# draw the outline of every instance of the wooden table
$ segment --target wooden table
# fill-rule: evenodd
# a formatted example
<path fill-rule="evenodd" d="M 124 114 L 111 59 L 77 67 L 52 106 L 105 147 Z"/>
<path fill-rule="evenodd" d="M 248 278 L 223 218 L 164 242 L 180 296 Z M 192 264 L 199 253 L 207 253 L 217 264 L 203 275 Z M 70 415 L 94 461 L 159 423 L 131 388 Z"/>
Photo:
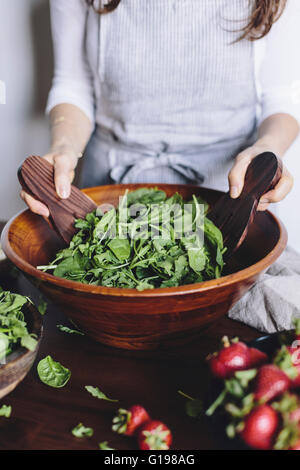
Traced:
<path fill-rule="evenodd" d="M 137 449 L 135 440 L 118 435 L 111 431 L 112 418 L 118 407 L 126 407 L 132 404 L 143 404 L 149 411 L 152 417 L 161 420 L 170 426 L 174 436 L 173 449 L 184 450 L 235 448 L 236 445 L 226 441 L 207 418 L 194 419 L 187 416 L 184 407 L 185 400 L 177 393 L 179 389 L 194 397 L 205 398 L 209 380 L 204 360 L 207 354 L 215 350 L 222 336 L 226 334 L 230 337 L 239 336 L 242 340 L 249 341 L 259 336 L 258 332 L 237 322 L 225 318 L 204 330 L 202 338 L 180 349 L 152 353 L 146 352 L 132 352 L 110 348 L 97 343 L 84 336 L 66 334 L 56 328 L 57 323 L 73 327 L 65 316 L 52 304 L 48 302 L 48 309 L 44 319 L 44 335 L 36 362 L 23 382 L 9 395 L 4 398 L 1 403 L 11 405 L 13 409 L 11 419 L 0 418 L 0 449 L 18 450 L 23 449 L 91 449 L 98 449 L 98 442 L 107 441 L 112 448 L 123 450 Z M 70 381 L 63 389 L 50 388 L 39 381 L 36 370 L 37 362 L 48 354 L 71 370 L 72 374 Z M 38 304 L 39 292 L 20 274 L 17 279 L 9 278 L 6 271 L 0 274 L 0 285 L 6 289 L 28 295 Z M 97 386 L 110 397 L 119 399 L 119 403 L 110 403 L 93 397 L 83 389 L 85 385 Z M 94 429 L 94 437 L 79 439 L 72 436 L 71 431 L 80 422 Z"/>

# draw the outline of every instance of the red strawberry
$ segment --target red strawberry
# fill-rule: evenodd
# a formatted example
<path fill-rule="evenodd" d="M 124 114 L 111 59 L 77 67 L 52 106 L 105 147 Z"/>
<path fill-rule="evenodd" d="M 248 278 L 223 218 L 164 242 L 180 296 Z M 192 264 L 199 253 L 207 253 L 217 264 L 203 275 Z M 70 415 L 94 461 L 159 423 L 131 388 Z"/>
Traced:
<path fill-rule="evenodd" d="M 160 421 L 152 421 L 150 420 L 143 425 L 139 430 L 138 437 L 138 441 L 140 450 L 168 450 L 172 442 L 172 435 L 170 430 L 165 424 Z"/>
<path fill-rule="evenodd" d="M 275 436 L 279 423 L 278 413 L 269 405 L 261 405 L 257 407 L 249 414 L 244 423 L 244 428 L 240 435 L 245 444 L 254 449 L 264 450 L 268 450 L 272 449 Z"/>
<path fill-rule="evenodd" d="M 228 378 L 232 376 L 236 371 L 244 370 L 248 368 L 249 360 L 249 349 L 246 344 L 238 341 L 230 343 L 227 337 L 223 338 L 224 346 L 219 352 L 209 358 L 209 366 L 212 373 L 215 377 L 222 379 Z"/>
<path fill-rule="evenodd" d="M 269 365 L 265 365 L 260 368 L 257 375 L 256 380 L 254 394 L 255 392 L 255 398 L 257 401 L 266 403 L 288 390 L 291 382 L 288 376 L 280 369 L 275 365 L 271 364 Z"/>
<path fill-rule="evenodd" d="M 255 368 L 260 366 L 268 362 L 268 356 L 263 352 L 255 348 L 249 348 L 249 362 L 248 367 L 251 368 Z"/>
<path fill-rule="evenodd" d="M 127 410 L 122 408 L 118 410 L 118 415 L 113 418 L 113 424 L 112 429 L 118 433 L 123 434 L 128 436 L 132 436 L 141 425 L 150 420 L 150 417 L 148 413 L 145 408 L 139 405 L 133 405 Z"/>

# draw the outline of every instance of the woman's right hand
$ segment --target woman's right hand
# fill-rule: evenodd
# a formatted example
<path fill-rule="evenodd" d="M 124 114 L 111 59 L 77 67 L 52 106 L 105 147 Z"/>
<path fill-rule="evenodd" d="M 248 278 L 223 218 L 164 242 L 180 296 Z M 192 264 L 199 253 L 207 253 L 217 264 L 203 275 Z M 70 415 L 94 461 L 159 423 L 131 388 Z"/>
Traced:
<path fill-rule="evenodd" d="M 49 162 L 54 165 L 54 180 L 57 193 L 61 199 L 67 199 L 70 195 L 71 187 L 71 183 L 74 178 L 76 168 L 78 160 L 78 155 L 72 150 L 66 149 L 64 150 L 52 151 L 43 157 Z M 37 214 L 47 217 L 49 216 L 49 211 L 46 205 L 35 199 L 23 190 L 22 189 L 20 195 L 31 211 Z"/>

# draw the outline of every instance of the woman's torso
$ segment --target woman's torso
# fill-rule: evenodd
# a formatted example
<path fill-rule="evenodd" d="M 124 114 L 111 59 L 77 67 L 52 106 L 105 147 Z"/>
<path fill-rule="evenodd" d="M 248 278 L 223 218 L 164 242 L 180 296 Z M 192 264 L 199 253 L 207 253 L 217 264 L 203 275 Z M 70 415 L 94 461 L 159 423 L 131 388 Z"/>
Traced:
<path fill-rule="evenodd" d="M 88 60 L 93 73 L 96 103 L 96 122 L 98 127 L 108 129 L 125 145 L 138 144 L 151 148 L 162 144 L 170 147 L 171 151 L 179 147 L 196 147 L 194 162 L 202 167 L 206 182 L 215 172 L 224 173 L 238 150 L 252 140 L 255 131 L 257 98 L 254 69 L 253 44 L 249 41 L 234 42 L 238 37 L 238 29 L 244 25 L 249 13 L 249 1 L 245 0 L 123 0 L 113 13 L 100 16 L 90 9 L 87 20 L 86 46 Z M 114 166 L 119 162 L 114 154 Z"/>

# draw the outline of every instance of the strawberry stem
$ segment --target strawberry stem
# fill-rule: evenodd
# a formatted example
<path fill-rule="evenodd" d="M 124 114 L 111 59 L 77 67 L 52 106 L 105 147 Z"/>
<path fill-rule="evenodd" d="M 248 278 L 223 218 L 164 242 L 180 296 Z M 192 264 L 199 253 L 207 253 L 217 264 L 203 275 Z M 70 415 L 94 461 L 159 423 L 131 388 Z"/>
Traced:
<path fill-rule="evenodd" d="M 182 391 L 180 390 L 178 390 L 178 394 L 179 394 L 184 397 L 188 399 L 188 400 L 195 401 L 196 399 L 188 395 Z"/>
<path fill-rule="evenodd" d="M 230 347 L 230 342 L 228 336 L 224 336 L 222 339 L 223 346 L 226 347 L 224 348 Z"/>
<path fill-rule="evenodd" d="M 212 416 L 216 410 L 224 401 L 227 394 L 227 390 L 225 388 L 209 408 L 207 409 L 206 414 L 208 416 Z"/>

